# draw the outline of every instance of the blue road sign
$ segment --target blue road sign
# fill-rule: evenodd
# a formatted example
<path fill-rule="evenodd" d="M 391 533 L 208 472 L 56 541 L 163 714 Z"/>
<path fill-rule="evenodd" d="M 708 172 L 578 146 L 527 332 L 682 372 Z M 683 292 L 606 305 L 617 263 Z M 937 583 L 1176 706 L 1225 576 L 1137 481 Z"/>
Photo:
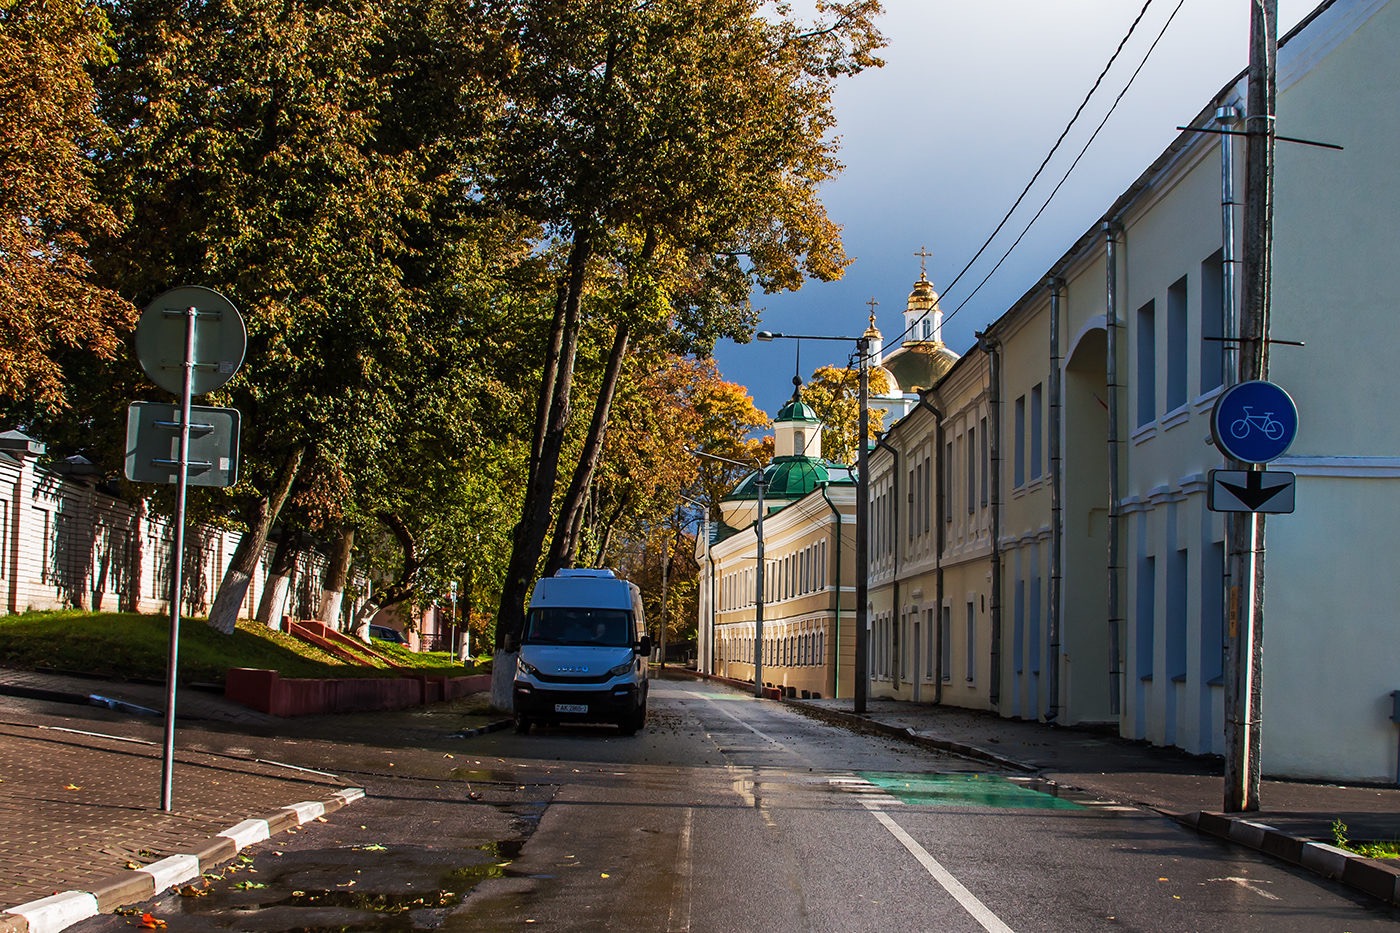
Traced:
<path fill-rule="evenodd" d="M 1290 396 L 1280 387 L 1270 382 L 1256 380 L 1237 384 L 1225 390 L 1217 399 L 1211 417 L 1212 432 L 1217 448 L 1233 459 L 1248 463 L 1265 463 L 1280 457 L 1294 441 L 1298 427 L 1298 412 Z"/>

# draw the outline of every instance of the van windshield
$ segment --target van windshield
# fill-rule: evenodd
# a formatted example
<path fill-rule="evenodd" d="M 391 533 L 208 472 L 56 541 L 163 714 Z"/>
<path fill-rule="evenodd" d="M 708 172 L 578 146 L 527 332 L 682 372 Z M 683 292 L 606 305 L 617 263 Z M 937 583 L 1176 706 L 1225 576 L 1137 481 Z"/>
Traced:
<path fill-rule="evenodd" d="M 542 607 L 530 610 L 523 642 L 533 644 L 588 645 L 614 647 L 630 647 L 634 641 L 631 635 L 631 613 L 625 610 L 613 609 L 585 608 Z"/>

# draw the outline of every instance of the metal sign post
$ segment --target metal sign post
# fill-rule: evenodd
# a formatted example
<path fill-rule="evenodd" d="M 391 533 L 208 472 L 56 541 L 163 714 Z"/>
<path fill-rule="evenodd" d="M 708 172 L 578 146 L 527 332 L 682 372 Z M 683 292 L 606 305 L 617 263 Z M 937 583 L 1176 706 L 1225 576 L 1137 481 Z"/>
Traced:
<path fill-rule="evenodd" d="M 169 813 L 173 808 L 173 768 L 179 637 L 183 591 L 183 554 L 187 490 L 191 465 L 192 395 L 211 391 L 227 382 L 240 367 L 246 347 L 246 330 L 237 309 L 222 295 L 203 287 L 182 287 L 165 292 L 147 306 L 137 327 L 136 347 L 141 366 L 156 384 L 180 395 L 178 424 L 154 422 L 153 428 L 178 430 L 177 454 L 173 461 L 150 457 L 177 486 L 170 597 L 170 622 L 162 776 L 161 809 Z M 142 469 L 147 466 L 135 452 L 143 448 L 140 413 L 128 413 L 127 476 L 134 481 L 151 481 Z M 222 474 L 230 485 L 236 476 L 236 426 L 231 469 L 225 464 Z M 201 318 L 217 324 L 217 328 L 199 328 Z M 200 426 L 216 432 L 214 424 Z"/>

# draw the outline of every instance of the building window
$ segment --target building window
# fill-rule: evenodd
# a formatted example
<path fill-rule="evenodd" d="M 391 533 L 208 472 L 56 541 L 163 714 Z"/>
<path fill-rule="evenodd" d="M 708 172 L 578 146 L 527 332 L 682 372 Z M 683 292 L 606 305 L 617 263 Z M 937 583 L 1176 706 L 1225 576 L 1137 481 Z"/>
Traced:
<path fill-rule="evenodd" d="M 1014 404 L 1014 486 L 1019 488 L 1025 484 L 1026 412 L 1026 399 L 1024 395 L 1017 398 Z"/>
<path fill-rule="evenodd" d="M 1224 354 L 1223 349 L 1225 296 L 1223 290 L 1223 253 L 1218 250 L 1201 264 L 1201 319 L 1200 386 L 1202 394 L 1223 384 L 1224 380 Z"/>
<path fill-rule="evenodd" d="M 1137 374 L 1137 422 L 1139 426 L 1151 423 L 1156 417 L 1156 332 L 1155 301 L 1150 301 L 1137 311 L 1137 356 L 1136 360 Z"/>
<path fill-rule="evenodd" d="M 1152 680 L 1155 643 L 1156 574 L 1154 557 L 1145 556 L 1139 559 L 1139 570 L 1136 585 L 1136 673 L 1140 680 Z"/>
<path fill-rule="evenodd" d="M 968 437 L 966 464 L 967 474 L 967 514 L 974 514 L 977 498 L 976 492 L 977 488 L 977 448 L 976 444 L 977 433 L 975 428 L 969 428 Z"/>
<path fill-rule="evenodd" d="M 943 682 L 952 682 L 952 665 L 951 658 L 952 654 L 951 637 L 951 606 L 946 606 L 940 607 L 939 640 L 942 647 L 940 663 L 940 677 Z"/>
<path fill-rule="evenodd" d="M 1185 681 L 1187 674 L 1188 582 L 1189 555 L 1187 549 L 1179 549 L 1170 556 L 1167 571 L 1166 613 L 1166 675 L 1174 682 Z"/>
<path fill-rule="evenodd" d="M 1188 334 L 1188 278 L 1184 276 L 1169 287 L 1167 297 L 1167 350 L 1166 411 L 1172 411 L 1185 405 L 1187 400 Z"/>
<path fill-rule="evenodd" d="M 931 528 L 932 502 L 932 463 L 931 458 L 926 456 L 923 463 L 923 506 L 922 510 L 923 522 L 923 533 L 928 534 Z"/>
<path fill-rule="evenodd" d="M 945 523 L 952 523 L 953 507 L 951 494 L 952 484 L 953 445 L 950 440 L 945 446 L 945 453 L 944 468 L 942 478 L 942 491 L 945 513 Z"/>
<path fill-rule="evenodd" d="M 1214 542 L 1204 550 L 1201 569 L 1202 594 L 1200 651 L 1201 655 L 1201 679 L 1207 683 L 1223 683 L 1225 646 L 1224 635 L 1225 589 L 1224 583 L 1225 561 L 1225 550 L 1223 542 Z"/>
<path fill-rule="evenodd" d="M 989 473 L 990 469 L 988 423 L 986 418 L 982 418 L 980 422 L 981 495 L 980 504 L 983 508 L 987 507 L 989 500 Z"/>
<path fill-rule="evenodd" d="M 1043 474 L 1043 392 L 1041 383 L 1033 387 L 1031 392 L 1030 431 L 1030 476 L 1032 480 L 1039 479 Z"/>
<path fill-rule="evenodd" d="M 975 682 L 976 662 L 975 644 L 976 640 L 976 609 L 974 601 L 967 601 L 966 606 L 966 632 L 965 655 L 966 681 L 970 684 Z"/>
<path fill-rule="evenodd" d="M 922 464 L 917 464 L 914 470 L 909 471 L 909 488 L 907 499 L 909 505 L 907 539 L 912 542 L 919 527 L 917 517 L 920 505 L 919 496 L 922 489 Z"/>

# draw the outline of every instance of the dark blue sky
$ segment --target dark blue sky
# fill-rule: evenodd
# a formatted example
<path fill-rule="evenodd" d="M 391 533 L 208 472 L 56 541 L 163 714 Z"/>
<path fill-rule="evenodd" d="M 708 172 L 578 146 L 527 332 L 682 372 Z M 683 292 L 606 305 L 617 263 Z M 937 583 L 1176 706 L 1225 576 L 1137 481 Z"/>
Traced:
<path fill-rule="evenodd" d="M 1025 228 L 1098 126 L 1177 7 L 1177 0 L 1155 0 L 1058 153 L 1001 234 L 955 287 L 950 285 L 1004 216 L 1053 145 L 1144 5 L 1138 0 L 1010 0 L 995 4 L 950 0 L 885 0 L 886 67 L 851 78 L 838 90 L 837 109 L 845 170 L 823 193 L 829 213 L 842 226 L 847 253 L 855 260 L 839 283 L 811 283 L 796 293 L 753 297 L 767 331 L 858 336 L 865 328 L 871 297 L 878 301 L 877 322 L 889 345 L 902 328 L 901 313 L 921 267 L 916 252 L 928 248 L 928 276 L 943 297 L 945 342 L 960 354 L 975 342 L 972 334 L 1000 316 L 1117 198 L 1217 91 L 1247 66 L 1250 0 L 1184 0 L 1146 64 L 1074 172 L 1026 237 L 981 290 L 968 297 Z M 725 379 L 747 385 L 757 405 L 771 416 L 791 394 L 795 344 L 784 342 L 721 343 L 715 354 Z M 803 342 L 801 366 L 804 377 L 820 364 L 845 362 L 850 350 L 838 344 Z M 1313 9 L 1313 0 L 1279 0 L 1280 37 Z"/>

